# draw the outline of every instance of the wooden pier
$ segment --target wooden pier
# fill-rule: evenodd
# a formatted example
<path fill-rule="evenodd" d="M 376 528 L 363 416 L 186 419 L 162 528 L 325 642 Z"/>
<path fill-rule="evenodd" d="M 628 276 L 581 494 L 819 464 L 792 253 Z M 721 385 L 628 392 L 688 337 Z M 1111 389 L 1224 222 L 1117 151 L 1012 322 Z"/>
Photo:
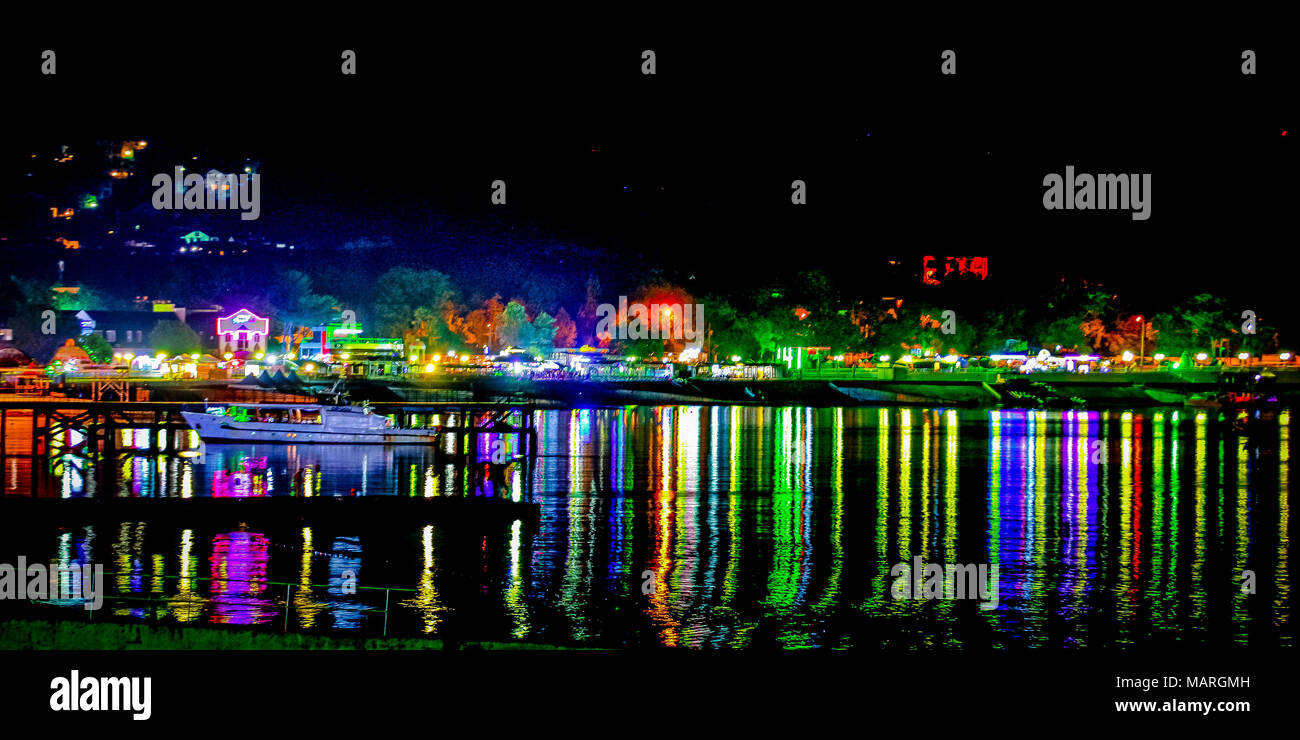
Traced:
<path fill-rule="evenodd" d="M 22 458 L 30 461 L 32 496 L 36 495 L 38 480 L 55 456 L 68 455 L 114 460 L 126 455 L 174 453 L 176 447 L 166 442 L 177 433 L 191 431 L 180 411 L 203 411 L 204 403 L 173 401 L 101 401 L 78 399 L 10 399 L 0 400 L 0 468 L 7 459 Z M 462 475 L 485 479 L 502 474 L 506 465 L 518 462 L 530 489 L 538 448 L 534 405 L 530 403 L 466 402 L 377 402 L 370 405 L 376 415 L 391 416 L 397 426 L 439 426 L 452 442 L 435 446 L 436 454 L 463 471 Z M 485 459 L 480 453 L 480 434 L 514 439 L 516 444 L 490 450 Z M 147 448 L 121 444 L 122 430 L 149 430 Z M 21 438 L 21 450 L 14 450 L 13 437 Z M 228 443 L 203 443 L 215 448 Z"/>
<path fill-rule="evenodd" d="M 32 457 L 49 456 L 52 437 L 71 431 L 82 433 L 86 438 L 72 447 L 60 447 L 60 454 L 83 449 L 112 449 L 113 432 L 124 428 L 169 431 L 190 429 L 179 412 L 204 410 L 202 403 L 168 401 L 120 402 L 68 399 L 64 400 L 0 400 L 0 457 L 9 456 L 7 436 L 11 420 L 25 419 L 30 433 Z M 528 403 L 468 402 L 377 402 L 370 405 L 378 415 L 393 417 L 397 426 L 408 426 L 417 418 L 439 417 L 439 427 L 457 433 L 460 454 L 473 456 L 478 434 L 515 435 L 525 455 L 536 456 L 535 405 Z"/>

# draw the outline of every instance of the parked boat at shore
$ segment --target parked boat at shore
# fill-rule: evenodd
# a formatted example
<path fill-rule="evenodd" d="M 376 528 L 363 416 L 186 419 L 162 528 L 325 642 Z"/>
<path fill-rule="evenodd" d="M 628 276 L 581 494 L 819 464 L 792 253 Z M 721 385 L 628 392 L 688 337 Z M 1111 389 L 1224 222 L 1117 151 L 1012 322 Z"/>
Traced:
<path fill-rule="evenodd" d="M 443 431 L 439 427 L 419 428 L 398 428 L 389 418 L 374 414 L 370 406 L 311 404 L 240 404 L 208 408 L 203 412 L 182 411 L 182 416 L 205 442 L 248 442 L 302 444 L 437 444 Z"/>

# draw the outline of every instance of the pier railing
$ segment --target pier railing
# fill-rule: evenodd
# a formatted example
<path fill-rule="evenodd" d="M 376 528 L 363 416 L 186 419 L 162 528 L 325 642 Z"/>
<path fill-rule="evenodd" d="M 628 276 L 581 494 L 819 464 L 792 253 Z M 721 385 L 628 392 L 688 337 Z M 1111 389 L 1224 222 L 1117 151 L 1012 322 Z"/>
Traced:
<path fill-rule="evenodd" d="M 295 592 L 307 589 L 341 589 L 341 584 L 307 584 L 256 579 L 219 578 L 184 575 L 142 574 L 104 571 L 101 589 L 105 589 L 112 579 L 124 577 L 145 581 L 208 582 L 214 584 L 256 584 L 260 591 L 271 590 L 274 586 L 284 598 L 259 599 L 259 594 L 250 592 L 221 595 L 204 595 L 192 592 L 179 592 L 169 595 L 135 591 L 128 593 L 104 593 L 101 608 L 92 610 L 85 609 L 83 605 L 88 599 L 81 596 L 65 599 L 53 598 L 45 601 L 61 601 L 65 603 L 50 606 L 64 619 L 80 619 L 83 613 L 86 621 L 105 620 L 103 613 L 108 612 L 110 621 L 134 622 L 142 617 L 121 619 L 111 613 L 124 608 L 145 610 L 148 621 L 159 622 L 165 617 L 188 605 L 201 608 L 212 606 L 218 607 L 251 608 L 264 613 L 274 613 L 274 618 L 240 624 L 214 620 L 211 613 L 200 615 L 191 620 L 176 620 L 180 624 L 224 625 L 272 629 L 278 624 L 281 632 L 289 631 L 292 613 L 306 611 L 294 602 Z M 401 599 L 404 594 L 417 594 L 418 589 L 392 586 L 368 586 L 352 584 L 358 595 L 364 592 L 375 596 L 375 604 L 358 604 L 361 608 L 353 610 L 355 614 L 382 615 L 379 636 L 388 637 L 390 616 L 396 605 L 394 597 Z M 30 599 L 25 601 L 5 601 L 6 612 L 13 612 L 42 602 Z M 357 634 L 366 630 L 325 629 L 332 634 Z M 317 612 L 328 617 L 331 606 L 323 602 Z M 343 592 L 335 595 L 341 601 L 351 594 Z M 380 592 L 384 595 L 382 609 L 377 603 Z M 297 624 L 303 633 L 320 627 L 307 628 Z"/>

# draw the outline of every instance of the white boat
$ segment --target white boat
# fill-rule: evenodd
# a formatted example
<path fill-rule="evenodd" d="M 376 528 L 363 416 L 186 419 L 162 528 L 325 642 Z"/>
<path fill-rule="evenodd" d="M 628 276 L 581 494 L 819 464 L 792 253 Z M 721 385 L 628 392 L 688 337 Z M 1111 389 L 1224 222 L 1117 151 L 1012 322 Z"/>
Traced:
<path fill-rule="evenodd" d="M 316 404 L 233 404 L 225 407 L 208 408 L 203 412 L 181 411 L 182 415 L 204 442 L 246 442 L 300 444 L 437 444 L 442 430 L 436 428 L 405 429 L 394 426 L 392 420 L 375 414 L 369 406 L 336 406 Z"/>

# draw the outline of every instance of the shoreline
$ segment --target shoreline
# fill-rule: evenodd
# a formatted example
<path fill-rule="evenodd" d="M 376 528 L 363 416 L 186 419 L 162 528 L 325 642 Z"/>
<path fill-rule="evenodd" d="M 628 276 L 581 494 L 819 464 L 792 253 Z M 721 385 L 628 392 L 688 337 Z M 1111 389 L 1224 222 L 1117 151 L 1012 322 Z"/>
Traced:
<path fill-rule="evenodd" d="M 801 378 L 765 380 L 718 380 L 703 378 L 652 380 L 536 380 L 503 376 L 411 378 L 350 378 L 347 388 L 350 401 L 397 404 L 408 402 L 526 400 L 541 406 L 570 407 L 649 405 L 727 405 L 828 407 L 895 405 L 935 405 L 975 407 L 1154 407 L 1158 406 L 1218 408 L 1224 380 L 1253 375 L 1255 371 L 1220 372 L 1214 371 L 1115 373 L 1092 375 L 1042 373 L 1028 376 L 994 371 L 911 372 L 890 369 L 808 372 Z M 166 401 L 255 402 L 261 398 L 307 397 L 327 387 L 313 382 L 300 386 L 251 390 L 233 385 L 234 381 L 144 381 L 136 384 L 147 391 L 149 400 Z M 1270 392 L 1284 405 L 1300 402 L 1300 371 L 1275 371 L 1276 385 Z"/>

